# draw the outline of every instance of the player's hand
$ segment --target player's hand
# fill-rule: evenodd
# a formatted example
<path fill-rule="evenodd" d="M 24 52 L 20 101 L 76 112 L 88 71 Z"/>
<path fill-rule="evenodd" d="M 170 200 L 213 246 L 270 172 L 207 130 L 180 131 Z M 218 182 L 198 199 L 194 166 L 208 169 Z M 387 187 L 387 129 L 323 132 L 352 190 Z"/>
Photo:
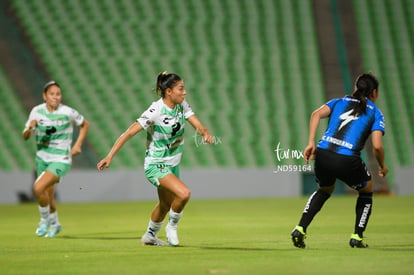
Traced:
<path fill-rule="evenodd" d="M 37 120 L 31 120 L 28 126 L 23 129 L 22 135 L 24 140 L 28 140 L 31 136 L 32 134 L 35 130 L 37 124 Z"/>
<path fill-rule="evenodd" d="M 388 169 L 385 165 L 381 168 L 380 166 L 379 171 L 379 176 L 384 177 L 385 177 L 389 170 Z"/>
<path fill-rule="evenodd" d="M 37 120 L 32 120 L 29 125 L 30 128 L 34 129 L 35 128 L 37 124 Z"/>
<path fill-rule="evenodd" d="M 208 134 L 203 135 L 203 138 L 204 142 L 209 143 L 207 144 L 212 144 L 214 141 L 214 137 L 208 133 Z"/>
<path fill-rule="evenodd" d="M 81 146 L 74 145 L 71 151 L 71 155 L 73 156 L 77 155 L 81 153 Z"/>
<path fill-rule="evenodd" d="M 97 167 L 98 171 L 102 171 L 105 168 L 109 168 L 111 161 L 112 160 L 108 157 L 107 157 L 103 159 L 99 162 L 98 161 Z"/>
<path fill-rule="evenodd" d="M 309 164 L 309 160 L 314 159 L 314 155 L 316 150 L 316 147 L 314 143 L 310 143 L 304 150 L 304 159 L 306 164 Z"/>

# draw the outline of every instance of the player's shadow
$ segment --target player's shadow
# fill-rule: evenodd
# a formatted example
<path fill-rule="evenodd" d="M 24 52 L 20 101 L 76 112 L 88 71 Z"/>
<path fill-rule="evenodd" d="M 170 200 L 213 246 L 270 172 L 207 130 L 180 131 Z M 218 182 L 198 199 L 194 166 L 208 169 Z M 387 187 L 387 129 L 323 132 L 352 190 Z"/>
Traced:
<path fill-rule="evenodd" d="M 131 240 L 140 241 L 141 237 L 139 236 L 131 236 L 131 232 L 112 232 L 108 233 L 96 233 L 73 235 L 59 235 L 56 237 L 62 239 L 85 240 L 100 240 L 104 241 L 125 240 Z M 286 252 L 287 247 L 279 248 L 274 248 L 244 247 L 222 246 L 217 246 L 183 245 L 179 245 L 178 248 L 194 248 L 203 250 L 232 251 L 267 251 L 271 252 L 284 250 Z M 408 243 L 410 244 L 387 245 L 381 246 L 375 246 L 369 247 L 370 250 L 393 251 L 414 251 L 414 244 Z M 292 250 L 297 250 L 299 249 L 291 247 Z M 121 236 L 110 236 L 118 234 Z M 311 250 L 308 247 L 307 250 Z"/>
<path fill-rule="evenodd" d="M 125 240 L 131 240 L 140 241 L 141 238 L 138 236 L 125 236 L 130 234 L 132 232 L 118 232 L 116 233 L 94 233 L 78 235 L 61 235 L 57 237 L 61 239 L 82 240 L 100 240 L 104 241 Z M 213 246 L 198 246 L 184 245 L 180 245 L 176 248 L 193 248 L 205 250 L 241 251 L 278 251 L 282 249 L 270 248 L 259 248 L 245 247 Z M 119 234 L 123 236 L 110 236 L 110 235 Z"/>
<path fill-rule="evenodd" d="M 400 244 L 392 245 L 374 246 L 368 248 L 372 249 L 386 251 L 402 251 L 400 252 L 407 251 L 414 251 L 414 245 L 413 243 L 409 243 L 407 244 Z"/>
<path fill-rule="evenodd" d="M 92 233 L 88 234 L 72 235 L 62 235 L 58 236 L 59 238 L 64 239 L 72 239 L 77 240 L 75 239 L 84 240 L 136 240 L 141 238 L 137 236 L 127 236 L 131 234 L 131 232 L 118 232 L 114 233 L 112 232 L 110 233 Z M 118 234 L 121 236 L 112 236 L 110 235 L 115 235 Z"/>
<path fill-rule="evenodd" d="M 214 250 L 233 251 L 272 251 L 272 252 L 276 251 L 280 251 L 282 249 L 270 248 L 264 248 L 238 247 L 228 247 L 202 246 L 181 246 L 183 247 L 192 248 L 196 248 L 204 250 Z"/>

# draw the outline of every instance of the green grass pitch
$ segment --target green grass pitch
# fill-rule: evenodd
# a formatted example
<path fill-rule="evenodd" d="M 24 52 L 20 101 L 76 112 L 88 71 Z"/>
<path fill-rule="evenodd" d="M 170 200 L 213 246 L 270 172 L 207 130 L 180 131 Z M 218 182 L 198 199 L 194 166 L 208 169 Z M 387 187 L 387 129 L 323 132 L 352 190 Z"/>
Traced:
<path fill-rule="evenodd" d="M 373 212 L 365 236 L 369 249 L 353 249 L 348 246 L 349 236 L 353 232 L 355 196 L 332 196 L 308 229 L 307 249 L 294 248 L 290 239 L 290 232 L 298 221 L 307 198 L 242 199 L 214 200 L 192 200 L 187 206 L 179 227 L 180 247 L 145 247 L 140 245 L 139 238 L 145 231 L 154 202 L 133 202 L 82 204 L 58 204 L 58 210 L 63 230 L 55 239 L 39 238 L 34 233 L 38 220 L 37 204 L 7 205 L 0 206 L 0 274 L 212 274 L 414 274 L 414 196 L 374 197 Z M 159 237 L 165 240 L 164 226 Z"/>

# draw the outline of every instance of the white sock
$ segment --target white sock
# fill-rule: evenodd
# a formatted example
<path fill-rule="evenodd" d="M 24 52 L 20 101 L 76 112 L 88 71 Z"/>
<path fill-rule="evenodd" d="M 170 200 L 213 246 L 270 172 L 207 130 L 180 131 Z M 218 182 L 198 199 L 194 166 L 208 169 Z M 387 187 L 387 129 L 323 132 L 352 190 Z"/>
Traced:
<path fill-rule="evenodd" d="M 170 210 L 169 215 L 169 219 L 168 223 L 169 225 L 174 227 L 178 225 L 178 223 L 180 220 L 183 214 L 183 212 L 179 213 L 176 212 L 171 209 Z"/>
<path fill-rule="evenodd" d="M 56 210 L 54 213 L 50 213 L 49 216 L 49 220 L 51 224 L 54 224 L 58 225 L 60 224 L 58 218 L 58 214 Z"/>
<path fill-rule="evenodd" d="M 160 230 L 163 224 L 163 222 L 154 222 L 150 219 L 147 230 L 146 231 L 145 235 L 146 235 L 151 238 L 156 238 L 158 233 Z"/>
<path fill-rule="evenodd" d="M 42 220 L 48 220 L 48 218 L 50 214 L 50 206 L 48 205 L 44 207 L 43 207 L 39 205 L 39 212 Z"/>

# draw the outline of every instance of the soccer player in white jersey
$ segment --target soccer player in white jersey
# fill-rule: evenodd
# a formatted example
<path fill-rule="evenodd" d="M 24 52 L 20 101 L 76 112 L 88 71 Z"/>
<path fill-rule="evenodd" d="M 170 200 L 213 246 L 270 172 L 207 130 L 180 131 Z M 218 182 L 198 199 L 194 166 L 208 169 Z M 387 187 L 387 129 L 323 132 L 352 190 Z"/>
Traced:
<path fill-rule="evenodd" d="M 32 109 L 23 131 L 23 138 L 26 140 L 30 138 L 32 133 L 35 135 L 37 148 L 36 161 L 37 178 L 33 187 L 34 192 L 39 204 L 39 210 L 41 218 L 36 232 L 37 236 L 53 237 L 61 231 L 62 227 L 58 219 L 55 199 L 55 189 L 54 185 L 70 170 L 73 155 L 80 154 L 82 144 L 88 132 L 89 124 L 87 120 L 74 109 L 65 105 L 61 104 L 62 96 L 60 85 L 54 81 L 50 81 L 44 86 L 43 95 L 44 103 L 36 106 Z M 78 137 L 72 148 L 73 128 L 74 125 L 81 127 Z"/>
<path fill-rule="evenodd" d="M 183 80 L 177 74 L 164 72 L 159 74 L 157 78 L 156 89 L 161 98 L 150 106 L 116 141 L 107 156 L 98 163 L 96 168 L 100 171 L 109 167 L 114 156 L 127 141 L 143 129 L 147 131 L 147 147 L 144 168 L 147 179 L 157 188 L 159 201 L 152 212 L 147 230 L 141 239 L 143 245 L 165 245 L 164 241 L 158 240 L 158 233 L 162 226 L 165 217 L 169 211 L 168 223 L 165 229 L 168 243 L 172 246 L 177 246 L 179 242 L 177 234 L 177 226 L 186 204 L 190 198 L 190 189 L 179 179 L 179 164 L 181 159 L 184 142 L 183 138 L 185 119 L 191 124 L 203 138 L 206 143 L 213 143 L 213 138 L 209 132 L 194 114 L 189 105 L 185 100 L 186 93 Z"/>

